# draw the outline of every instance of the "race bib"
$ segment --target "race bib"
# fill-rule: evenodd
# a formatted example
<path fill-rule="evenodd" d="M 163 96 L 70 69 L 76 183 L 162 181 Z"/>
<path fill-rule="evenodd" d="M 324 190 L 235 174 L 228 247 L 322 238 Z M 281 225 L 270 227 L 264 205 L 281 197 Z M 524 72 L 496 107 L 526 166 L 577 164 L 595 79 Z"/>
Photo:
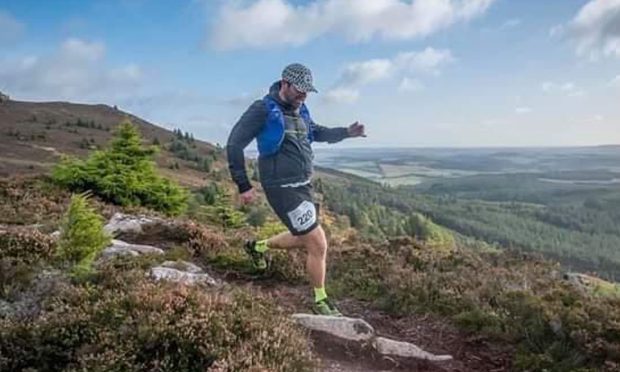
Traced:
<path fill-rule="evenodd" d="M 317 219 L 315 206 L 312 202 L 304 201 L 293 210 L 287 213 L 292 226 L 295 230 L 300 232 L 306 230 L 314 224 Z"/>

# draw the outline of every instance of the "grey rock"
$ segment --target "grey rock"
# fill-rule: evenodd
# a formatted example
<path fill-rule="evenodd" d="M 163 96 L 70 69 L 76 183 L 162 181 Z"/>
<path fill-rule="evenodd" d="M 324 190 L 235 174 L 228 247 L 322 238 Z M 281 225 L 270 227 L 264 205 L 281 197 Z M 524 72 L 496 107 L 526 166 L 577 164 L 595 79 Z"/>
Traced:
<path fill-rule="evenodd" d="M 422 359 L 432 361 L 443 361 L 452 360 L 452 356 L 448 355 L 435 355 L 423 350 L 414 344 L 392 340 L 382 337 L 377 337 L 373 342 L 374 347 L 380 354 L 387 355 L 397 356 L 401 357 Z"/>
<path fill-rule="evenodd" d="M 375 334 L 373 327 L 365 321 L 361 319 L 355 318 L 331 316 L 307 314 L 294 314 L 292 317 L 296 322 L 305 327 L 312 330 L 325 332 L 344 339 L 356 341 L 364 341 L 373 338 Z"/>
<path fill-rule="evenodd" d="M 189 285 L 199 284 L 218 285 L 217 281 L 209 275 L 205 273 L 200 274 L 183 271 L 167 267 L 159 267 L 152 267 L 149 274 L 157 280 L 164 280 L 183 283 Z"/>
<path fill-rule="evenodd" d="M 161 249 L 153 246 L 146 245 L 132 244 L 119 240 L 113 239 L 111 245 L 103 250 L 101 254 L 103 258 L 104 257 L 110 257 L 116 255 L 124 255 L 137 256 L 141 254 L 162 254 L 165 252 Z"/>
<path fill-rule="evenodd" d="M 203 273 L 203 269 L 196 265 L 190 262 L 180 260 L 178 261 L 166 261 L 159 265 L 161 267 L 171 268 L 191 273 L 196 274 Z"/>
<path fill-rule="evenodd" d="M 345 317 L 328 316 L 308 314 L 295 314 L 291 316 L 297 323 L 308 329 L 327 333 L 346 340 L 359 341 L 367 341 L 371 340 L 374 347 L 380 354 L 388 356 L 395 356 L 407 358 L 414 358 L 432 361 L 447 361 L 453 358 L 449 355 L 435 355 L 426 351 L 411 343 L 397 341 L 382 337 L 376 336 L 375 332 L 371 325 L 362 319 Z"/>
<path fill-rule="evenodd" d="M 105 248 L 101 253 L 101 257 L 105 258 L 109 258 L 115 256 L 128 256 L 135 257 L 141 255 L 137 252 L 132 250 L 125 247 L 110 246 L 110 247 Z"/>
<path fill-rule="evenodd" d="M 104 230 L 111 235 L 116 235 L 122 233 L 132 233 L 139 234 L 143 232 L 142 226 L 162 222 L 161 219 L 142 216 L 135 216 L 119 213 L 115 213 L 110 220 L 104 227 Z"/>

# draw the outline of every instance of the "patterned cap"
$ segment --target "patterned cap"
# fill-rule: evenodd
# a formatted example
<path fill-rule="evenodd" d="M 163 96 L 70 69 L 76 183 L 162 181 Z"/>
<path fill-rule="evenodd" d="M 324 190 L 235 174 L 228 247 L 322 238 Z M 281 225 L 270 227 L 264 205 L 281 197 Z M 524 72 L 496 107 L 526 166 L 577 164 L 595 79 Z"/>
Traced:
<path fill-rule="evenodd" d="M 310 69 L 303 65 L 298 63 L 294 63 L 285 67 L 282 73 L 282 79 L 294 85 L 295 88 L 302 92 L 318 92 L 313 85 L 313 78 Z"/>

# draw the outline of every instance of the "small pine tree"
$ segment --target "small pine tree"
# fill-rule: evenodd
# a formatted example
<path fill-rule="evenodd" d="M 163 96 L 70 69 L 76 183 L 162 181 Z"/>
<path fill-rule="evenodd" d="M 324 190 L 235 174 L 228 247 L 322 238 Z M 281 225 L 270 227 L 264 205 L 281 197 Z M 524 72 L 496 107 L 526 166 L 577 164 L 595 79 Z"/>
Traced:
<path fill-rule="evenodd" d="M 253 206 L 249 208 L 246 213 L 247 216 L 246 219 L 249 225 L 256 227 L 259 227 L 265 224 L 269 211 L 262 204 L 257 206 Z"/>
<path fill-rule="evenodd" d="M 257 239 L 267 239 L 273 236 L 283 232 L 287 230 L 285 225 L 278 221 L 274 222 L 268 222 L 259 227 L 256 236 Z"/>
<path fill-rule="evenodd" d="M 236 210 L 232 207 L 228 201 L 224 201 L 220 203 L 217 203 L 215 207 L 221 223 L 222 227 L 227 228 L 239 228 L 245 225 L 246 221 L 245 214 Z"/>
<path fill-rule="evenodd" d="M 220 192 L 218 185 L 213 182 L 199 190 L 204 200 L 205 204 L 210 205 L 214 205 L 216 202 L 219 196 Z"/>
<path fill-rule="evenodd" d="M 65 160 L 53 169 L 53 177 L 55 181 L 76 191 L 84 191 L 91 190 L 97 195 L 113 203 L 126 206 L 135 205 L 143 205 L 173 215 L 181 213 L 186 208 L 188 196 L 185 190 L 158 175 L 152 157 L 156 149 L 152 147 L 144 147 L 138 129 L 129 122 L 123 122 L 119 127 L 108 149 L 94 152 L 85 162 L 77 160 Z"/>
<path fill-rule="evenodd" d="M 61 229 L 61 233 L 57 247 L 56 256 L 62 261 L 71 265 L 73 273 L 78 274 L 88 272 L 92 270 L 92 264 L 97 254 L 111 243 L 111 237 L 103 231 L 103 218 L 88 204 L 88 193 L 73 195 L 68 209 L 63 219 Z"/>
<path fill-rule="evenodd" d="M 225 228 L 238 228 L 246 225 L 246 217 L 245 213 L 239 211 L 234 208 L 231 202 L 230 197 L 226 192 L 218 187 L 216 183 L 212 182 L 211 184 L 205 187 L 200 190 L 201 195 L 206 205 L 203 209 L 204 214 L 207 219 Z"/>
<path fill-rule="evenodd" d="M 184 136 L 183 137 L 183 132 L 179 129 L 175 129 L 174 132 L 175 135 L 178 140 L 183 140 Z"/>

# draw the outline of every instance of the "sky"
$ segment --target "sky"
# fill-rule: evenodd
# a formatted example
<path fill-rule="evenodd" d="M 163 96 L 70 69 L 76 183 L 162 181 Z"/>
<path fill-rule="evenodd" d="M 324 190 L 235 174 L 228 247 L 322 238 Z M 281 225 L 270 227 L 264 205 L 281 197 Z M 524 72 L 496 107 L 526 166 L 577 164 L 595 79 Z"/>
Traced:
<path fill-rule="evenodd" d="M 306 101 L 316 122 L 329 127 L 346 126 L 356 121 L 365 124 L 368 137 L 348 140 L 338 146 L 364 147 L 582 146 L 620 143 L 620 0 L 217 0 L 0 0 L 0 90 L 16 100 L 112 104 L 161 126 L 191 132 L 197 138 L 224 145 L 230 130 L 251 102 L 263 96 L 288 63 L 299 62 L 311 68 L 319 94 L 311 94 Z"/>

